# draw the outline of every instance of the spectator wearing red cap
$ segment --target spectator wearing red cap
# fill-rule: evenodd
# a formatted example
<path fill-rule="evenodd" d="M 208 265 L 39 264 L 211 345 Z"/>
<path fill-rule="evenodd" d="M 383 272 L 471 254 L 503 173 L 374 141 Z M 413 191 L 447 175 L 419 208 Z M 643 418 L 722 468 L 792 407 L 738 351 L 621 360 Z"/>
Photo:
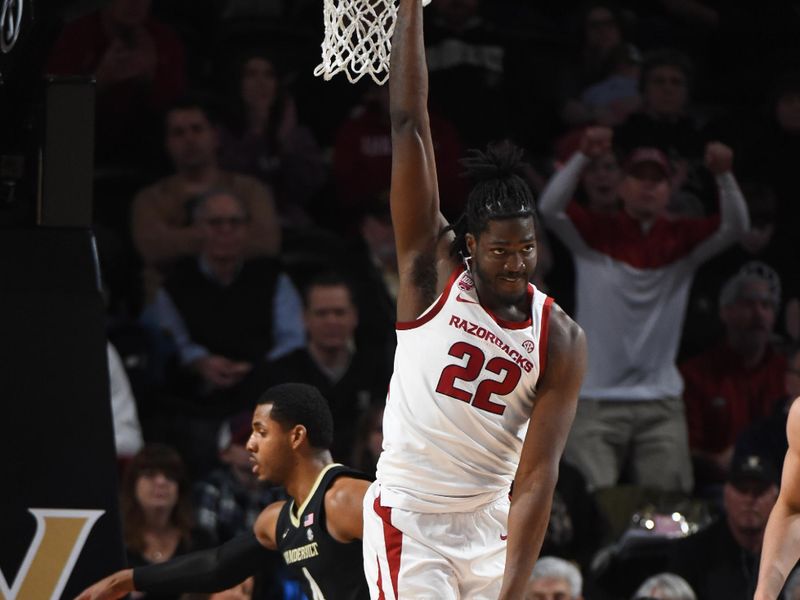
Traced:
<path fill-rule="evenodd" d="M 634 483 L 657 489 L 691 491 L 692 476 L 682 395 L 683 383 L 675 362 L 693 272 L 700 264 L 735 241 L 748 227 L 747 208 L 731 171 L 732 151 L 720 143 L 708 144 L 705 166 L 715 175 L 720 197 L 720 216 L 712 218 L 670 218 L 667 213 L 673 171 L 667 158 L 655 148 L 637 148 L 623 161 L 625 173 L 618 190 L 622 208 L 605 214 L 591 212 L 571 200 L 586 164 L 610 150 L 612 134 L 608 128 L 588 128 L 580 148 L 548 184 L 541 197 L 540 209 L 546 223 L 572 252 L 576 270 L 576 319 L 587 333 L 589 363 L 573 428 L 566 449 L 566 458 L 582 470 L 591 488 L 609 487 L 618 483 L 624 465 L 629 465 Z"/>
<path fill-rule="evenodd" d="M 665 152 L 674 163 L 676 175 L 672 185 L 680 189 L 693 211 L 708 211 L 713 205 L 713 182 L 704 168 L 704 149 L 710 139 L 710 129 L 692 103 L 691 97 L 694 69 L 691 58 L 674 49 L 667 48 L 649 52 L 644 58 L 640 68 L 639 87 L 641 94 L 641 104 L 638 110 L 629 115 L 625 121 L 615 126 L 615 142 L 626 154 L 643 145 L 656 147 Z"/>

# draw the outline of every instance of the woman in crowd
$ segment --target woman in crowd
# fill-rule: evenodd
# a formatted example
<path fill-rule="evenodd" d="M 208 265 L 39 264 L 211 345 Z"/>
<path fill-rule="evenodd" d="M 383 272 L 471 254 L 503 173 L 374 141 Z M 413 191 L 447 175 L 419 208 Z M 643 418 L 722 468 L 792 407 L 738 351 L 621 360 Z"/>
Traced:
<path fill-rule="evenodd" d="M 310 130 L 299 123 L 294 102 L 285 87 L 274 61 L 261 53 L 249 53 L 241 63 L 235 92 L 234 111 L 220 132 L 220 162 L 225 168 L 257 177 L 272 188 L 281 214 L 285 223 L 297 223 L 298 218 L 306 216 L 305 209 L 313 197 L 325 183 L 326 169 L 319 147 Z"/>
<path fill-rule="evenodd" d="M 158 444 L 148 444 L 134 456 L 129 465 L 122 482 L 121 505 L 124 539 L 129 567 L 135 567 L 164 562 L 177 555 L 185 553 L 197 547 L 196 541 L 191 537 L 192 521 L 192 509 L 190 501 L 190 487 L 183 462 L 179 454 L 169 446 Z M 147 600 L 157 600 L 147 594 Z M 168 597 L 159 597 L 158 600 L 167 600 Z"/>

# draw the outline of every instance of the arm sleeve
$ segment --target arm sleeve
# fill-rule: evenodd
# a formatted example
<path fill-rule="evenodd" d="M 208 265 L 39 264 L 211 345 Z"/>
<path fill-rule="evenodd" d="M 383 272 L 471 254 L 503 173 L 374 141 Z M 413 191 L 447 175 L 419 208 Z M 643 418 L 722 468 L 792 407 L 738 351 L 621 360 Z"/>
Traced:
<path fill-rule="evenodd" d="M 254 533 L 250 532 L 236 537 L 218 547 L 181 556 L 164 563 L 133 569 L 134 586 L 136 590 L 156 594 L 201 593 L 212 593 L 230 588 L 256 572 L 262 561 L 269 559 L 271 551 L 260 544 Z"/>
<path fill-rule="evenodd" d="M 696 247 L 692 254 L 692 260 L 696 266 L 701 264 L 739 239 L 750 227 L 749 215 L 745 199 L 732 172 L 728 172 L 717 176 L 716 180 L 719 191 L 720 203 L 720 224 L 715 233 Z"/>
<path fill-rule="evenodd" d="M 297 349 L 305 346 L 305 329 L 302 315 L 303 309 L 301 297 L 287 275 L 281 274 L 278 280 L 273 302 L 273 335 L 274 343 L 267 356 L 267 360 L 275 360 Z"/>
<path fill-rule="evenodd" d="M 567 206 L 574 195 L 580 180 L 581 174 L 590 160 L 586 155 L 576 152 L 567 162 L 549 181 L 541 195 L 539 205 L 540 213 L 549 229 L 553 231 L 572 252 L 577 252 L 586 249 L 587 245 L 573 222 L 567 213 Z"/>

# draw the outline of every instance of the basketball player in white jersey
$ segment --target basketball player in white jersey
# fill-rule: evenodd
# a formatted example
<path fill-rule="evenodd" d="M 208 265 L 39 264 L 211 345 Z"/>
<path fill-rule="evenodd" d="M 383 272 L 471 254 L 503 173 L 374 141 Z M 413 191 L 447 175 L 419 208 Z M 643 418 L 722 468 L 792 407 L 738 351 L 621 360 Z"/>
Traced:
<path fill-rule="evenodd" d="M 573 417 L 586 361 L 585 339 L 580 328 L 529 282 L 537 261 L 533 195 L 514 169 L 520 153 L 508 145 L 473 154 L 466 163 L 477 182 L 470 194 L 464 217 L 450 228 L 440 214 L 435 163 L 427 110 L 428 83 L 423 41 L 421 0 L 400 0 L 392 48 L 390 87 L 393 149 L 391 211 L 395 230 L 400 281 L 397 304 L 397 350 L 384 419 L 384 451 L 378 463 L 377 481 L 368 489 L 364 503 L 364 544 L 365 572 L 373 599 L 522 599 L 531 569 L 537 558 L 547 526 L 559 462 Z"/>

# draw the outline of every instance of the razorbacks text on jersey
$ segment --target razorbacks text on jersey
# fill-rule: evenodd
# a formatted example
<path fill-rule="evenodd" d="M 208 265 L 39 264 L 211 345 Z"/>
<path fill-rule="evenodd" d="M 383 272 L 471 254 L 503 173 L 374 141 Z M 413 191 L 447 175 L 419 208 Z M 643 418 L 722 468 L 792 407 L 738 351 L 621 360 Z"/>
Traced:
<path fill-rule="evenodd" d="M 383 422 L 384 450 L 378 462 L 377 480 L 381 484 L 381 505 L 421 512 L 451 512 L 470 511 L 507 494 L 516 471 L 533 404 L 537 380 L 546 360 L 548 320 L 553 300 L 529 284 L 531 318 L 524 322 L 508 322 L 494 315 L 480 304 L 471 276 L 461 268 L 454 271 L 440 297 L 414 322 L 397 323 L 397 350 Z"/>
<path fill-rule="evenodd" d="M 369 480 L 365 475 L 338 464 L 331 464 L 323 469 L 303 505 L 296 507 L 292 499 L 281 508 L 276 525 L 277 547 L 286 564 L 302 583 L 306 595 L 309 600 L 369 600 L 369 593 L 362 567 L 362 544 L 360 540 L 344 544 L 331 537 L 327 530 L 325 508 L 325 493 L 337 477 L 345 476 Z"/>

